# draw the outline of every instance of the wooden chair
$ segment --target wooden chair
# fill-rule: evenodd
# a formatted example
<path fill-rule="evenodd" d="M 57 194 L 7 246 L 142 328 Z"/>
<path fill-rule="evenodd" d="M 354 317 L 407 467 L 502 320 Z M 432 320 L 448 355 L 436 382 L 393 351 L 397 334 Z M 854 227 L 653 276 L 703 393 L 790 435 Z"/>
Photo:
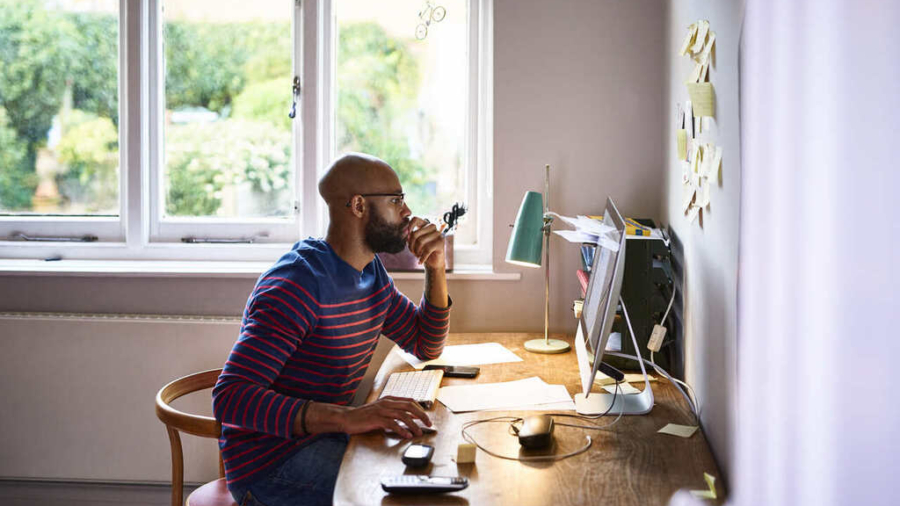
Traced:
<path fill-rule="evenodd" d="M 221 425 L 214 418 L 180 412 L 169 405 L 172 401 L 186 394 L 214 387 L 221 370 L 216 369 L 188 375 L 171 382 L 158 391 L 156 398 L 156 415 L 166 426 L 171 445 L 172 467 L 172 506 L 181 506 L 183 497 L 183 454 L 179 431 L 197 436 L 219 439 L 221 432 Z M 220 452 L 219 457 L 219 479 L 205 484 L 191 493 L 184 504 L 188 506 L 237 506 L 227 488 L 224 476 L 224 467 Z"/>

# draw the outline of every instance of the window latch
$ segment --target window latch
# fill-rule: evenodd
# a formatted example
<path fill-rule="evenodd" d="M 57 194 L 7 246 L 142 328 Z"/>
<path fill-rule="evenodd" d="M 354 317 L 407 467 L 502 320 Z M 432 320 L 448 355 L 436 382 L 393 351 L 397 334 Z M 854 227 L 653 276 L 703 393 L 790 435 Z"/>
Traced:
<path fill-rule="evenodd" d="M 254 244 L 258 239 L 268 237 L 268 233 L 261 233 L 250 237 L 234 238 L 209 238 L 188 236 L 180 238 L 183 243 L 194 244 Z"/>
<path fill-rule="evenodd" d="M 290 119 L 294 119 L 296 116 L 296 108 L 300 98 L 301 89 L 299 76 L 295 76 L 293 80 L 292 90 L 292 94 L 293 98 L 291 107 L 290 111 L 288 115 Z"/>
<path fill-rule="evenodd" d="M 13 232 L 9 237 L 10 239 L 17 240 L 39 242 L 94 242 L 98 241 L 98 237 L 93 235 L 63 237 L 43 236 L 31 236 L 21 232 Z"/>

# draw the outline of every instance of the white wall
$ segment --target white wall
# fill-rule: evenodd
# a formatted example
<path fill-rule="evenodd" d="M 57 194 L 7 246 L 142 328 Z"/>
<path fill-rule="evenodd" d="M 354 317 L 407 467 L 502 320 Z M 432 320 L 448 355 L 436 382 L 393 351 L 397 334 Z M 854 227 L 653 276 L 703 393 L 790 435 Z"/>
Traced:
<path fill-rule="evenodd" d="M 693 385 L 702 403 L 702 424 L 724 478 L 728 478 L 734 456 L 734 415 L 736 408 L 736 327 L 739 227 L 741 189 L 738 52 L 743 9 L 740 1 L 674 0 L 669 6 L 667 47 L 665 58 L 668 88 L 666 103 L 665 153 L 666 179 L 663 221 L 669 223 L 680 246 L 684 275 L 685 372 L 688 382 Z M 723 147 L 722 175 L 711 190 L 711 204 L 693 224 L 683 214 L 681 170 L 677 157 L 675 138 L 676 105 L 689 99 L 684 82 L 694 65 L 689 57 L 677 55 L 689 24 L 705 18 L 716 33 L 716 60 L 709 72 L 716 96 L 716 116 L 709 131 L 700 134 L 700 138 Z"/>
<path fill-rule="evenodd" d="M 511 224 L 525 190 L 541 190 L 544 163 L 553 167 L 551 205 L 562 214 L 599 212 L 607 196 L 613 197 L 626 216 L 659 218 L 663 162 L 665 1 L 574 0 L 551 2 L 544 0 L 494 0 L 494 268 L 503 272 L 520 270 L 502 263 Z M 154 423 L 152 394 L 167 379 L 206 367 L 220 366 L 237 333 L 228 326 L 194 335 L 187 326 L 161 334 L 153 323 L 134 323 L 131 332 L 112 331 L 107 325 L 81 324 L 77 331 L 56 325 L 17 322 L 15 327 L 0 326 L 1 342 L 15 343 L 20 355 L 3 373 L 4 384 L 16 385 L 17 398 L 28 399 L 37 411 L 3 411 L 2 426 L 15 428 L 0 434 L 0 476 L 152 480 L 167 480 L 168 465 L 157 461 L 168 451 L 164 430 L 123 433 L 119 428 L 105 435 L 95 428 L 109 424 L 105 415 L 124 408 L 122 396 L 104 396 L 109 403 L 84 404 L 78 396 L 57 395 L 61 380 L 53 375 L 63 357 L 92 356 L 90 373 L 75 383 L 80 387 L 93 381 L 94 375 L 123 378 L 118 387 L 133 394 L 129 410 L 144 409 L 139 418 Z M 193 279 L 30 277 L 0 277 L 0 311 L 39 311 L 211 315 L 240 315 L 253 279 Z M 540 331 L 543 327 L 543 277 L 540 270 L 524 270 L 521 282 L 452 281 L 449 287 L 455 303 L 451 321 L 452 331 Z M 574 272 L 579 266 L 577 247 L 553 240 L 552 331 L 572 333 L 571 301 L 579 292 Z M 22 450 L 23 441 L 44 438 L 43 424 L 32 423 L 39 418 L 79 421 L 64 430 L 58 444 L 32 456 Z M 74 449 L 107 448 L 111 440 L 131 450 L 121 457 L 103 450 L 76 453 Z M 404 280 L 397 285 L 414 299 L 420 298 L 422 283 Z M 174 342 L 185 344 L 190 351 L 177 353 Z M 34 375 L 35 367 L 47 368 L 47 375 Z M 15 460 L 6 461 L 6 452 L 14 452 Z"/>

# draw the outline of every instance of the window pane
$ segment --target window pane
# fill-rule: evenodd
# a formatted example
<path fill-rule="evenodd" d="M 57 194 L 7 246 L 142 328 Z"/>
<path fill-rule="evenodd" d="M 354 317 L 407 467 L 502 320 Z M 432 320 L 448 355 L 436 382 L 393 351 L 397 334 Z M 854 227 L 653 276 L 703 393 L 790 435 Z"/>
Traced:
<path fill-rule="evenodd" d="M 292 124 L 288 114 L 291 103 L 292 62 L 291 31 L 294 3 L 290 0 L 225 1 L 217 0 L 166 0 L 164 6 L 165 110 L 164 125 L 164 216 L 238 218 L 283 217 L 292 214 L 294 169 L 291 159 Z"/>
<path fill-rule="evenodd" d="M 0 0 L 0 213 L 7 215 L 49 214 L 54 215 L 118 215 L 119 187 L 118 110 L 118 0 Z"/>
<path fill-rule="evenodd" d="M 336 0 L 336 102 L 334 114 L 335 155 L 351 151 L 365 152 L 384 159 L 398 172 L 413 214 L 435 216 L 449 209 L 453 203 L 465 198 L 468 67 L 467 58 L 467 4 L 465 0 L 388 0 L 376 2 L 369 0 Z M 459 243 L 468 228 L 474 241 L 474 222 L 460 229 Z"/>

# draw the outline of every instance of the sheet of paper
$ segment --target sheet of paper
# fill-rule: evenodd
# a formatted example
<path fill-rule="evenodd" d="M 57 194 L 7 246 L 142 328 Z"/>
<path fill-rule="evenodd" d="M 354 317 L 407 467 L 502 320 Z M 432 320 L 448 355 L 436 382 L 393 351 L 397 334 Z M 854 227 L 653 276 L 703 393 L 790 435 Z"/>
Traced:
<path fill-rule="evenodd" d="M 455 413 L 472 411 L 493 410 L 501 410 L 511 408 L 522 409 L 527 406 L 573 402 L 564 385 L 548 385 L 538 377 L 531 377 L 525 379 L 500 383 L 481 383 L 443 387 L 438 390 L 437 399 L 449 409 Z"/>
<path fill-rule="evenodd" d="M 624 383 L 619 383 L 619 394 L 629 395 L 638 394 L 642 391 L 628 383 L 622 382 Z M 616 392 L 616 384 L 602 386 L 603 389 L 612 394 Z"/>
<path fill-rule="evenodd" d="M 687 83 L 688 92 L 691 98 L 693 109 L 693 113 L 695 117 L 714 116 L 714 91 L 711 83 L 706 82 L 704 83 Z"/>
<path fill-rule="evenodd" d="M 416 369 L 420 370 L 429 364 L 471 366 L 479 365 L 522 361 L 522 359 L 499 343 L 482 343 L 478 344 L 446 346 L 439 358 L 427 361 L 422 361 L 398 348 L 397 350 L 406 361 Z"/>
<path fill-rule="evenodd" d="M 697 426 L 693 426 L 674 424 L 670 423 L 657 431 L 660 433 L 667 434 L 679 437 L 685 438 L 689 438 L 695 433 L 698 428 Z"/>
<path fill-rule="evenodd" d="M 685 129 L 678 129 L 676 132 L 676 136 L 678 159 L 681 160 L 686 160 L 687 156 L 687 133 Z"/>
<path fill-rule="evenodd" d="M 690 163 L 686 161 L 681 161 L 682 175 L 682 184 L 686 185 L 690 183 Z"/>
<path fill-rule="evenodd" d="M 696 23 L 689 26 L 684 40 L 680 49 L 679 50 L 679 54 L 683 56 L 686 55 L 689 49 L 693 43 L 696 36 L 698 27 Z"/>
<path fill-rule="evenodd" d="M 701 67 L 698 78 L 696 82 L 707 82 L 708 80 L 708 73 L 709 67 L 708 63 L 704 63 L 700 64 Z"/>
<path fill-rule="evenodd" d="M 574 401 L 570 401 L 566 402 L 552 403 L 546 404 L 517 406 L 515 407 L 503 408 L 504 411 L 575 411 L 576 409 Z"/>
<path fill-rule="evenodd" d="M 705 20 L 698 21 L 698 27 L 697 34 L 691 47 L 690 48 L 691 53 L 700 53 L 703 49 L 706 42 L 709 29 L 709 22 Z"/>
<path fill-rule="evenodd" d="M 634 382 L 644 383 L 644 375 L 637 373 L 626 373 L 624 381 L 630 383 L 636 383 Z M 648 375 L 648 380 L 651 382 L 657 381 L 657 378 L 651 375 Z"/>
<path fill-rule="evenodd" d="M 708 486 L 708 490 L 692 490 L 690 491 L 695 497 L 707 499 L 717 499 L 717 496 L 715 488 L 715 477 L 708 473 L 704 472 L 704 478 Z"/>
<path fill-rule="evenodd" d="M 685 121 L 685 128 L 688 132 L 690 138 L 695 138 L 693 108 L 692 102 L 689 100 L 685 102 L 685 112 L 686 116 Z"/>

